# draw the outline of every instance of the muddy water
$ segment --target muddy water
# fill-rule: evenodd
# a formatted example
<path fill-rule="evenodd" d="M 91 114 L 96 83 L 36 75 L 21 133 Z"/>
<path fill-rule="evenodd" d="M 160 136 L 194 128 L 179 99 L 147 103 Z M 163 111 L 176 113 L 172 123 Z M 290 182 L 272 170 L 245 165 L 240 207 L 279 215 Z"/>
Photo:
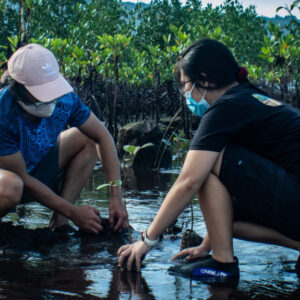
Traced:
<path fill-rule="evenodd" d="M 128 241 L 128 234 L 118 235 L 107 234 L 102 237 L 70 233 L 65 237 L 54 243 L 51 236 L 44 246 L 45 240 L 37 240 L 34 247 L 27 243 L 28 237 L 23 233 L 11 238 L 21 241 L 21 245 L 13 247 L 2 245 L 0 260 L 0 299 L 218 299 L 300 299 L 300 282 L 294 270 L 294 265 L 297 258 L 297 252 L 279 247 L 235 240 L 235 254 L 239 257 L 241 277 L 238 288 L 213 287 L 201 282 L 169 274 L 167 270 L 171 266 L 170 257 L 180 249 L 181 232 L 173 234 L 166 234 L 158 249 L 149 253 L 144 262 L 145 266 L 140 274 L 119 271 L 117 267 L 116 252 L 120 245 Z M 177 176 L 177 170 L 156 173 L 139 173 L 136 178 L 128 175 L 127 189 L 125 195 L 131 224 L 134 228 L 133 238 L 137 240 L 140 231 L 146 229 L 156 213 L 166 193 Z M 3 221 L 11 221 L 15 225 L 21 225 L 27 229 L 27 233 L 32 233 L 34 229 L 47 226 L 50 215 L 50 211 L 37 204 L 32 203 L 18 208 L 18 213 L 11 213 Z M 91 181 L 81 195 L 80 204 L 87 205 L 93 205 L 99 208 L 103 217 L 108 216 L 106 191 L 96 191 L 95 187 L 103 182 L 103 174 L 101 170 L 96 170 Z M 194 206 L 195 230 L 201 235 L 205 235 L 205 227 L 201 213 L 195 201 Z M 183 229 L 190 227 L 191 209 L 187 208 L 178 219 L 176 226 Z"/>

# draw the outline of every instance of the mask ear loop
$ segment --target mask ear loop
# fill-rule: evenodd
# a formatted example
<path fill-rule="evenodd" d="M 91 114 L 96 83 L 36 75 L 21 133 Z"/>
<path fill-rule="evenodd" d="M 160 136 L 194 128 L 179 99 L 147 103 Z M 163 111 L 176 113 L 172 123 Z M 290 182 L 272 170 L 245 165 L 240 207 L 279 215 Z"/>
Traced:
<path fill-rule="evenodd" d="M 201 101 L 204 100 L 206 101 L 205 96 L 207 92 L 207 89 L 205 89 L 205 90 L 202 97 Z"/>

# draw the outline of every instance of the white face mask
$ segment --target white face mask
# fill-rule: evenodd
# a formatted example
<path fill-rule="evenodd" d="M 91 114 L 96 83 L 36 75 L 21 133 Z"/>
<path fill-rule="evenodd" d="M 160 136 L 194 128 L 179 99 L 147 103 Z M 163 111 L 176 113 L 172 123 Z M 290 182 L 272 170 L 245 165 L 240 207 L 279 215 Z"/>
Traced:
<path fill-rule="evenodd" d="M 37 103 L 41 105 L 34 105 L 34 103 L 30 104 L 27 104 L 21 101 L 18 101 L 18 104 L 27 112 L 37 117 L 43 118 L 44 117 L 50 117 L 53 113 L 56 106 L 56 102 L 58 102 L 54 100 L 54 101 L 47 103 Z"/>

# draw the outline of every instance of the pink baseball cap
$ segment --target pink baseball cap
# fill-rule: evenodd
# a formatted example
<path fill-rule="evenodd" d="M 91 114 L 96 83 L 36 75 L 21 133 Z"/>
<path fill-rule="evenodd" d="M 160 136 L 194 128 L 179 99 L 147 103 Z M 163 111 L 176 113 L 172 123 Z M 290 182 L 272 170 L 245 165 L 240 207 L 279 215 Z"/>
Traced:
<path fill-rule="evenodd" d="M 49 102 L 66 94 L 74 90 L 72 87 L 60 73 L 58 63 L 53 53 L 49 50 L 37 44 L 29 44 L 20 48 L 12 55 L 8 61 L 8 74 L 16 81 L 24 85 L 27 90 L 38 100 L 42 102 Z"/>

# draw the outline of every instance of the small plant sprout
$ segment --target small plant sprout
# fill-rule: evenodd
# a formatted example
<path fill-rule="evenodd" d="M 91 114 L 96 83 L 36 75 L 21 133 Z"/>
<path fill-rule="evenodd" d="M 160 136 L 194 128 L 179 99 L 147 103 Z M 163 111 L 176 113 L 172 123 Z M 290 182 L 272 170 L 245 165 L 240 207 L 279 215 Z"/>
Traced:
<path fill-rule="evenodd" d="M 128 145 L 123 146 L 124 151 L 128 153 L 129 153 L 129 157 L 124 159 L 125 163 L 124 167 L 128 168 L 132 166 L 134 161 L 134 159 L 137 154 L 140 150 L 145 148 L 147 147 L 154 146 L 154 144 L 152 143 L 147 143 L 142 146 Z M 124 198 L 124 202 L 126 208 L 126 193 L 125 184 L 124 187 L 124 193 L 123 191 Z M 129 241 L 131 244 L 132 240 L 131 235 L 131 229 L 129 225 Z M 125 174 L 124 181 L 126 184 L 126 176 Z"/>
<path fill-rule="evenodd" d="M 152 143 L 147 143 L 142 146 L 129 145 L 125 145 L 123 148 L 128 154 L 129 152 L 129 158 L 124 159 L 124 161 L 128 162 L 130 166 L 131 165 L 132 165 L 134 161 L 134 159 L 138 152 L 143 149 L 155 145 Z"/>

